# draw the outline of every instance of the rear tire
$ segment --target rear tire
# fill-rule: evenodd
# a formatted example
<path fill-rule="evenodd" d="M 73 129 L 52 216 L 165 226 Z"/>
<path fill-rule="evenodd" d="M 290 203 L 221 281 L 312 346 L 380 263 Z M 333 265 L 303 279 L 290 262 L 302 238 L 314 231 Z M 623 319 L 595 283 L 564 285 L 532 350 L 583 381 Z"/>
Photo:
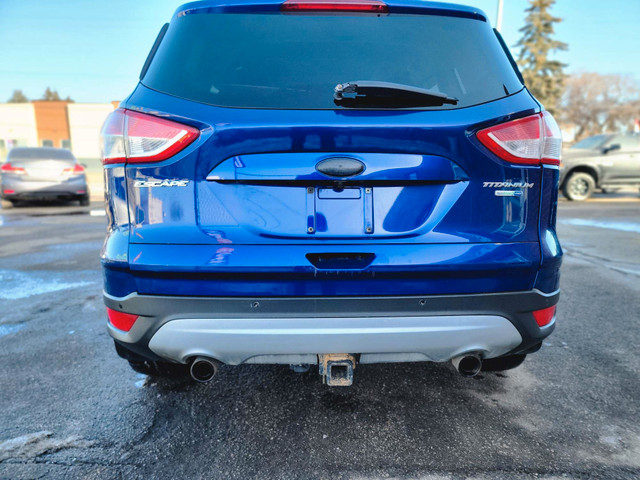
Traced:
<path fill-rule="evenodd" d="M 2 209 L 10 209 L 14 207 L 15 205 L 15 201 L 2 199 L 1 201 L 1 205 Z"/>
<path fill-rule="evenodd" d="M 80 206 L 89 206 L 90 204 L 90 199 L 89 195 L 85 195 L 79 199 L 79 202 Z"/>
<path fill-rule="evenodd" d="M 581 172 L 575 172 L 567 179 L 563 186 L 563 193 L 566 198 L 571 201 L 583 201 L 589 198 L 595 190 L 596 184 L 595 179 L 589 173 Z"/>

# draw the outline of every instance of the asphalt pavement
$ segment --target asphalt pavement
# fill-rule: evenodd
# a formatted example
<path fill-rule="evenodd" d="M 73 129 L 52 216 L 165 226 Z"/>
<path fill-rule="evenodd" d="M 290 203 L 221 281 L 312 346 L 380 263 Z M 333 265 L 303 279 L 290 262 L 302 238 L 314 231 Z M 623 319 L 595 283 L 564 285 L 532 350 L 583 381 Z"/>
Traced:
<path fill-rule="evenodd" d="M 557 328 L 541 349 L 516 370 L 466 379 L 444 364 L 363 365 L 356 369 L 354 386 L 345 390 L 323 386 L 317 373 L 296 374 L 284 366 L 224 367 L 209 385 L 155 381 L 134 372 L 116 355 L 105 327 L 98 254 L 105 229 L 104 213 L 99 202 L 88 208 L 68 206 L 41 206 L 0 210 L 0 479 L 57 478 L 322 479 L 428 479 L 585 478 L 640 479 L 640 328 L 640 200 L 636 194 L 601 195 L 583 204 L 560 202 L 558 227 L 565 254 Z"/>

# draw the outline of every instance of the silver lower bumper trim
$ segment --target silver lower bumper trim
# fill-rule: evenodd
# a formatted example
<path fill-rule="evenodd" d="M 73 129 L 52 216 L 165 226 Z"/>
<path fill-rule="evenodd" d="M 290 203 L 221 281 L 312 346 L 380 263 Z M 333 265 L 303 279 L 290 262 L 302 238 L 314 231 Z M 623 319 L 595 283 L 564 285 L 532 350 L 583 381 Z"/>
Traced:
<path fill-rule="evenodd" d="M 467 352 L 479 352 L 485 359 L 503 355 L 519 345 L 523 340 L 517 329 L 506 318 L 492 315 L 456 315 L 452 316 L 282 318 L 199 318 L 171 320 L 160 327 L 149 342 L 149 348 L 160 357 L 183 363 L 196 356 L 210 357 L 231 365 L 246 363 L 307 363 L 315 354 L 338 353 L 361 354 L 360 363 L 372 363 L 402 361 L 429 361 L 442 362 Z"/>

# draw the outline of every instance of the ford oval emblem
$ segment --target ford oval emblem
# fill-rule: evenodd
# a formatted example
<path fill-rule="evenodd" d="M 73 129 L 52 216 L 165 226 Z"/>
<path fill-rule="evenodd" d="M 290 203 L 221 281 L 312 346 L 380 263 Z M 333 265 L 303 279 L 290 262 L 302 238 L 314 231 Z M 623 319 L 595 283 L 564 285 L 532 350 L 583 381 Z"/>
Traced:
<path fill-rule="evenodd" d="M 316 170 L 322 174 L 330 177 L 343 178 L 356 176 L 365 170 L 365 164 L 358 160 L 346 157 L 331 157 L 323 160 L 316 165 Z"/>

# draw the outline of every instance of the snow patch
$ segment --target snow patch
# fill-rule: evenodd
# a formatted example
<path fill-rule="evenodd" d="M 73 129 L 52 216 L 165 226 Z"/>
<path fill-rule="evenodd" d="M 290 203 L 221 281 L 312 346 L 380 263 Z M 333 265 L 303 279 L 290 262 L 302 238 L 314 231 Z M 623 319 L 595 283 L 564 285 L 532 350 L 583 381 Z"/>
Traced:
<path fill-rule="evenodd" d="M 581 226 L 598 228 L 615 230 L 634 233 L 640 233 L 640 223 L 611 221 L 601 221 L 573 218 L 575 219 L 562 219 L 557 221 L 562 224 L 577 226 Z"/>

